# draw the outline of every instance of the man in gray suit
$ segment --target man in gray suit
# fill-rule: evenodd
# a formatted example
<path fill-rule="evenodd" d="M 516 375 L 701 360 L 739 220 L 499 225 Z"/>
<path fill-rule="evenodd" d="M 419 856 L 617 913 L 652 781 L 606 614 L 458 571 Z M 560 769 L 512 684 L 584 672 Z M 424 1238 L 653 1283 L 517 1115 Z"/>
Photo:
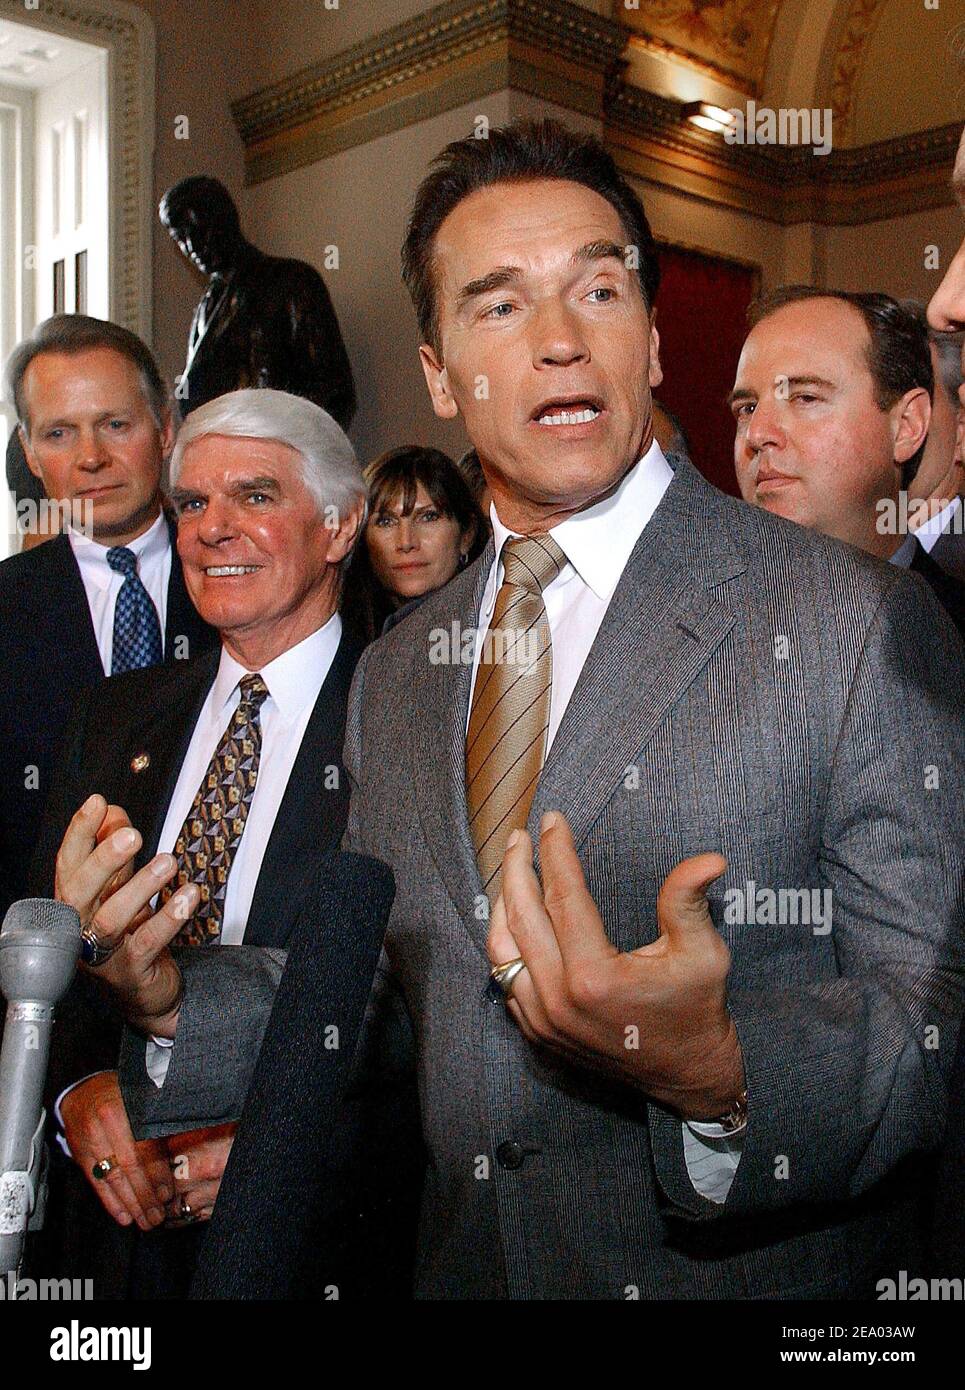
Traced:
<path fill-rule="evenodd" d="M 897 568 L 717 492 L 684 460 L 672 471 L 652 439 L 650 390 L 662 379 L 652 310 L 659 276 L 643 207 L 597 142 L 548 123 L 523 123 L 448 147 L 418 193 L 402 258 L 422 330 L 421 358 L 436 414 L 463 418 L 492 490 L 494 539 L 478 562 L 362 656 L 352 690 L 345 747 L 353 790 L 346 844 L 390 865 L 397 889 L 359 1055 L 359 1078 L 375 1063 L 403 1067 L 406 1044 L 418 1076 L 426 1164 L 414 1285 L 418 1297 L 605 1298 L 838 1297 L 872 1295 L 875 1280 L 917 1260 L 923 1157 L 939 1142 L 962 1003 L 964 857 L 960 837 L 965 740 L 960 708 L 965 652 L 928 590 Z M 143 1075 L 143 1044 L 133 1039 L 121 1071 L 136 1133 L 237 1116 L 281 971 L 279 957 L 219 952 L 218 1010 L 193 991 L 162 944 L 172 926 L 148 920 L 143 972 L 128 983 L 142 1027 L 175 1037 L 168 1079 L 159 1091 Z M 243 1119 L 210 1233 L 201 1291 L 255 1295 L 271 1277 L 270 1224 L 309 1222 L 278 1173 L 278 1147 Z M 314 1102 L 269 1064 L 251 1083 L 263 1122 L 287 1127 Z M 224 1065 L 193 1087 L 179 1084 L 179 1055 L 215 1048 Z M 274 1067 L 284 1066 L 278 1039 L 319 1024 L 278 1010 L 268 1026 Z"/>

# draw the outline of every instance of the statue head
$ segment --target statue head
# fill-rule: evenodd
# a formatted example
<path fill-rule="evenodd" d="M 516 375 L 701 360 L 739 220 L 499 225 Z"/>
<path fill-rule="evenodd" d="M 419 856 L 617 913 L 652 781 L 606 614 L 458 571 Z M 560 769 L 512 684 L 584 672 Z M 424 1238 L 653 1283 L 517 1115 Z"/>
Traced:
<path fill-rule="evenodd" d="M 217 179 L 207 176 L 192 176 L 177 183 L 164 194 L 159 206 L 159 219 L 185 255 L 204 273 L 209 275 L 229 268 L 234 262 L 243 240 L 236 206 L 226 187 Z"/>

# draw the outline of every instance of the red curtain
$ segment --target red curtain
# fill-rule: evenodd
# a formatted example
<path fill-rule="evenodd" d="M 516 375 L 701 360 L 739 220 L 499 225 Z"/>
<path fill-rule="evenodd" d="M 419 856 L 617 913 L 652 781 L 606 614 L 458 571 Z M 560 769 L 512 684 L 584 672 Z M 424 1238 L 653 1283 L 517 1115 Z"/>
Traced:
<path fill-rule="evenodd" d="M 708 479 L 727 492 L 739 496 L 733 464 L 734 422 L 725 401 L 734 384 L 737 362 L 747 330 L 746 311 L 757 292 L 758 272 L 754 269 L 692 251 L 662 244 L 658 249 L 662 277 L 657 297 L 657 318 L 663 381 L 653 394 L 679 419 L 694 463 Z"/>

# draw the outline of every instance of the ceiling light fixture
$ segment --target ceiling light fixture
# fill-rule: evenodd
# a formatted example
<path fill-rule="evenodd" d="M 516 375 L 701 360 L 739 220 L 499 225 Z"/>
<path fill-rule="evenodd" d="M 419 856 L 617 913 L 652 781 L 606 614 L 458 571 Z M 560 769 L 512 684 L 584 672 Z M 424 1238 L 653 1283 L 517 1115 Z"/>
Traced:
<path fill-rule="evenodd" d="M 721 133 L 734 124 L 735 118 L 733 112 L 725 109 L 715 104 L 697 101 L 686 104 L 683 108 L 683 116 L 700 128 L 715 133 Z"/>

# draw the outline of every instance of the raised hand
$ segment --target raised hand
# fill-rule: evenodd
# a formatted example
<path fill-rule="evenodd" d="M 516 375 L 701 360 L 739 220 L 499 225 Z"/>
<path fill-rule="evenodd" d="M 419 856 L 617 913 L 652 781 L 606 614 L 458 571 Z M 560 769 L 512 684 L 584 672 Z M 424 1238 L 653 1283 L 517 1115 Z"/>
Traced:
<path fill-rule="evenodd" d="M 608 940 L 602 918 L 588 890 L 568 824 L 558 812 L 543 816 L 540 840 L 542 888 L 533 867 L 531 840 L 522 830 L 510 836 L 503 861 L 501 894 L 493 911 L 487 950 L 494 966 L 521 957 L 526 967 L 515 979 L 506 1007 L 532 1044 L 551 1049 L 573 1063 L 614 1073 L 689 1120 L 712 1120 L 725 1113 L 744 1089 L 743 1064 L 738 1038 L 726 1005 L 726 982 L 731 962 L 728 948 L 712 924 L 705 889 L 726 870 L 726 860 L 710 852 L 680 862 L 665 879 L 657 900 L 658 939 L 633 951 L 622 953 Z"/>
<path fill-rule="evenodd" d="M 57 856 L 55 895 L 78 910 L 82 926 L 92 929 L 100 947 L 113 953 L 101 964 L 90 969 L 111 991 L 128 1020 L 143 1031 L 166 1037 L 174 1037 L 183 981 L 168 947 L 197 906 L 200 894 L 196 885 L 188 884 L 178 890 L 158 912 L 151 911 L 151 901 L 178 870 L 174 856 L 158 854 L 135 874 L 130 871 L 142 842 L 140 834 L 128 824 L 110 831 L 109 823 L 125 816 L 121 808 L 109 808 L 103 797 L 91 796 L 72 818 Z"/>

